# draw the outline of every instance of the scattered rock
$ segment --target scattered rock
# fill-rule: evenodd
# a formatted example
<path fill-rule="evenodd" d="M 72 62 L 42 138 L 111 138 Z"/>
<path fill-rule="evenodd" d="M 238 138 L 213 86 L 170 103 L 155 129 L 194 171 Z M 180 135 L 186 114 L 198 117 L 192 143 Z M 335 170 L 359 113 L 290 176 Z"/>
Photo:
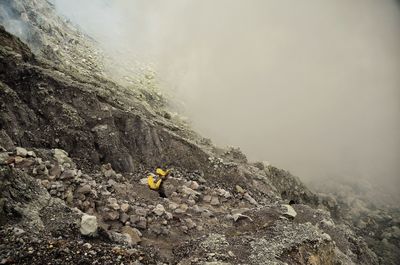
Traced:
<path fill-rule="evenodd" d="M 212 196 L 208 195 L 206 195 L 203 197 L 203 201 L 206 203 L 210 203 L 212 199 Z"/>
<path fill-rule="evenodd" d="M 247 193 L 245 193 L 244 196 L 244 198 L 252 204 L 254 205 L 258 205 L 257 201 L 253 198 Z"/>
<path fill-rule="evenodd" d="M 297 213 L 296 212 L 292 206 L 287 204 L 283 204 L 281 205 L 283 212 L 283 216 L 287 217 L 292 219 L 296 217 Z"/>
<path fill-rule="evenodd" d="M 182 186 L 182 193 L 188 196 L 192 196 L 195 197 L 201 194 L 201 193 L 198 192 L 186 186 Z"/>
<path fill-rule="evenodd" d="M 102 216 L 105 221 L 109 220 L 111 221 L 120 219 L 119 218 L 119 212 L 117 211 L 107 211 L 103 212 Z"/>
<path fill-rule="evenodd" d="M 72 160 L 68 157 L 68 153 L 65 151 L 61 149 L 53 149 L 54 155 L 54 157 L 59 164 L 62 165 L 65 163 L 69 163 L 71 165 L 73 164 Z"/>
<path fill-rule="evenodd" d="M 219 196 L 223 197 L 227 199 L 231 197 L 231 194 L 227 191 L 224 189 L 221 188 L 217 190 Z"/>
<path fill-rule="evenodd" d="M 28 155 L 28 151 L 24 148 L 20 147 L 16 147 L 16 156 L 25 157 Z"/>
<path fill-rule="evenodd" d="M 124 233 L 120 233 L 112 231 L 109 231 L 108 233 L 110 240 L 111 240 L 117 243 L 128 246 L 131 246 L 135 244 L 133 240 L 129 234 Z"/>
<path fill-rule="evenodd" d="M 125 224 L 130 218 L 131 217 L 127 214 L 125 213 L 121 213 L 123 214 L 120 214 L 119 220 L 123 223 Z"/>
<path fill-rule="evenodd" d="M 218 197 L 214 197 L 216 196 L 212 197 L 210 204 L 214 206 L 216 206 L 220 204 Z"/>
<path fill-rule="evenodd" d="M 119 206 L 118 202 L 116 198 L 110 198 L 107 200 L 108 204 L 107 204 L 111 209 L 118 210 L 120 209 L 120 204 Z"/>
<path fill-rule="evenodd" d="M 25 160 L 24 158 L 20 156 L 16 156 L 14 159 L 14 163 L 16 164 L 20 164 L 21 163 Z"/>
<path fill-rule="evenodd" d="M 8 164 L 9 157 L 8 153 L 4 152 L 1 152 L 0 155 L 0 165 L 4 165 Z"/>
<path fill-rule="evenodd" d="M 241 194 L 244 194 L 246 192 L 241 186 L 237 185 L 235 186 L 236 192 L 237 192 Z"/>
<path fill-rule="evenodd" d="M 165 209 L 163 205 L 159 204 L 157 204 L 157 205 L 153 210 L 154 213 L 158 216 L 160 216 L 164 214 L 165 213 Z"/>
<path fill-rule="evenodd" d="M 68 170 L 63 170 L 65 171 L 61 174 L 60 179 L 64 180 L 69 179 L 73 179 L 77 174 L 77 170 L 75 169 L 66 169 Z"/>
<path fill-rule="evenodd" d="M 92 245 L 91 244 L 87 242 L 88 243 L 84 243 L 82 246 L 88 249 L 91 249 L 92 247 Z"/>
<path fill-rule="evenodd" d="M 27 154 L 28 157 L 36 157 L 36 153 L 33 151 L 28 151 Z"/>
<path fill-rule="evenodd" d="M 122 212 L 126 213 L 126 211 L 127 213 L 130 207 L 130 205 L 126 203 L 122 203 L 124 204 L 121 204 L 120 208 Z"/>
<path fill-rule="evenodd" d="M 193 190 L 198 190 L 200 186 L 198 183 L 199 182 L 193 181 L 192 181 L 189 187 Z"/>
<path fill-rule="evenodd" d="M 77 189 L 77 193 L 80 194 L 86 194 L 91 192 L 91 188 L 90 185 L 86 184 L 87 185 L 82 186 Z"/>
<path fill-rule="evenodd" d="M 180 206 L 178 204 L 174 202 L 170 202 L 168 206 L 168 207 L 170 210 L 174 210 L 178 208 Z"/>
<path fill-rule="evenodd" d="M 242 219 L 250 219 L 248 220 L 253 221 L 249 216 L 238 213 L 235 214 L 234 215 L 233 213 L 232 218 L 235 222 Z"/>
<path fill-rule="evenodd" d="M 133 244 L 135 245 L 141 242 L 141 235 L 140 231 L 139 231 L 135 228 L 133 228 L 129 226 L 125 226 L 121 228 L 121 232 L 124 234 L 128 234 L 130 236 L 131 240 L 131 244 Z"/>
<path fill-rule="evenodd" d="M 180 204 L 182 205 L 178 205 L 180 206 L 173 211 L 178 214 L 182 214 L 186 212 L 188 209 L 188 205 L 186 204 Z"/>
<path fill-rule="evenodd" d="M 96 235 L 98 227 L 97 218 L 98 217 L 94 216 L 85 214 L 81 217 L 80 230 L 81 234 L 87 236 L 92 236 Z"/>
<path fill-rule="evenodd" d="M 50 176 L 54 176 L 54 178 L 58 178 L 61 174 L 62 173 L 61 168 L 57 163 L 56 165 L 54 165 L 50 168 L 49 173 Z"/>
<path fill-rule="evenodd" d="M 148 210 L 144 208 L 143 208 L 139 207 L 141 208 L 136 208 L 135 211 L 136 214 L 140 216 L 146 217 L 148 214 Z"/>
<path fill-rule="evenodd" d="M 139 217 L 139 220 L 136 225 L 137 225 L 138 228 L 142 229 L 146 229 L 147 227 L 147 222 L 146 218 L 142 217 Z"/>
<path fill-rule="evenodd" d="M 112 178 L 116 177 L 116 173 L 112 168 L 111 164 L 110 163 L 102 165 L 101 170 L 105 177 L 108 178 Z"/>
<path fill-rule="evenodd" d="M 195 228 L 197 225 L 196 224 L 192 219 L 188 218 L 186 219 L 185 220 L 186 226 L 187 226 L 189 230 Z"/>
<path fill-rule="evenodd" d="M 147 178 L 144 178 L 140 179 L 139 183 L 140 181 L 140 184 L 144 185 L 148 185 L 148 181 Z"/>

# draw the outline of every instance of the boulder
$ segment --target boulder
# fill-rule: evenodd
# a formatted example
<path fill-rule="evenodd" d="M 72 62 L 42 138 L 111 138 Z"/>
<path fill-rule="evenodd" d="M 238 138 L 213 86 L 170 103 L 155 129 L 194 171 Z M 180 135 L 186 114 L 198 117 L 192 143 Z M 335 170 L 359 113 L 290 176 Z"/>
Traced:
<path fill-rule="evenodd" d="M 130 207 L 131 206 L 127 203 L 122 203 L 124 204 L 121 204 L 120 208 L 122 212 L 127 213 L 125 212 L 129 212 L 128 211 Z"/>
<path fill-rule="evenodd" d="M 125 213 L 121 213 L 123 214 L 120 214 L 120 216 L 119 220 L 123 223 L 125 224 L 130 218 L 131 217 L 127 214 Z"/>
<path fill-rule="evenodd" d="M 121 233 L 126 234 L 128 234 L 130 236 L 132 244 L 136 245 L 137 244 L 141 242 L 141 235 L 140 231 L 139 231 L 135 228 L 133 228 L 129 226 L 125 226 L 121 228 Z"/>
<path fill-rule="evenodd" d="M 104 212 L 102 216 L 104 218 L 102 219 L 106 221 L 108 220 L 112 221 L 120 219 L 119 218 L 119 212 L 117 211 L 108 211 Z"/>
<path fill-rule="evenodd" d="M 125 233 L 119 233 L 111 231 L 107 233 L 110 239 L 111 240 L 116 243 L 128 246 L 130 246 L 134 245 L 134 243 L 130 235 Z"/>
<path fill-rule="evenodd" d="M 258 205 L 257 201 L 253 198 L 247 193 L 245 193 L 244 196 L 244 198 L 252 204 L 254 205 Z"/>
<path fill-rule="evenodd" d="M 116 198 L 110 198 L 107 200 L 108 204 L 107 205 L 111 208 L 115 210 L 119 210 L 120 208 L 120 204 L 119 206 L 118 202 Z"/>
<path fill-rule="evenodd" d="M 84 214 L 81 218 L 80 229 L 81 234 L 87 236 L 92 236 L 96 235 L 98 227 L 97 217 L 96 216 Z"/>
<path fill-rule="evenodd" d="M 236 192 L 237 192 L 241 194 L 244 194 L 245 192 L 245 191 L 241 186 L 237 185 L 235 186 Z"/>
<path fill-rule="evenodd" d="M 210 204 L 214 206 L 216 206 L 220 204 L 218 197 L 212 197 Z"/>
<path fill-rule="evenodd" d="M 293 207 L 291 205 L 287 204 L 282 204 L 281 207 L 283 212 L 282 213 L 284 214 L 282 215 L 291 219 L 295 218 L 297 214 Z"/>
<path fill-rule="evenodd" d="M 28 155 L 28 151 L 24 148 L 20 147 L 16 147 L 16 154 L 17 156 L 26 157 Z"/>
<path fill-rule="evenodd" d="M 154 213 L 158 216 L 160 216 L 164 214 L 165 213 L 165 209 L 163 205 L 159 204 L 157 204 L 157 206 L 153 209 L 153 213 Z"/>
<path fill-rule="evenodd" d="M 68 153 L 65 151 L 61 149 L 53 149 L 54 155 L 54 157 L 59 164 L 62 165 L 65 163 L 70 163 L 68 164 L 72 165 L 74 164 L 72 160 L 68 157 Z"/>
<path fill-rule="evenodd" d="M 90 185 L 86 184 L 87 185 L 84 185 L 78 188 L 77 191 L 78 194 L 87 194 L 91 192 L 91 189 Z"/>

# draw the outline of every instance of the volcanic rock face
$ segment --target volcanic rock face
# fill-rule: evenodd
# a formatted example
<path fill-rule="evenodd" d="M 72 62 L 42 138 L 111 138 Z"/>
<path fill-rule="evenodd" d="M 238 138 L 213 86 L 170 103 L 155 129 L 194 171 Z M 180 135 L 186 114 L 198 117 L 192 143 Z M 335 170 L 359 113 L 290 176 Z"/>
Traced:
<path fill-rule="evenodd" d="M 98 165 L 102 162 L 110 162 L 115 169 L 123 171 L 131 171 L 140 165 L 154 166 L 166 164 L 173 165 L 181 165 L 191 169 L 199 167 L 207 158 L 206 154 L 197 146 L 175 133 L 170 129 L 177 129 L 144 107 L 137 99 L 123 94 L 115 84 L 108 82 L 89 84 L 83 79 L 76 79 L 51 68 L 55 66 L 37 63 L 34 59 L 28 48 L 19 41 L 15 40 L 15 50 L 10 50 L 10 43 L 5 43 L 1 54 L 3 59 L 0 66 L 0 89 L 3 95 L 0 102 L 2 110 L 1 114 L 2 130 L 5 139 L 12 139 L 20 145 L 43 147 L 59 147 L 66 150 L 74 157 L 78 159 L 81 165 Z M 35 65 L 27 64 L 31 60 Z M 187 157 L 187 153 L 193 154 Z"/>
<path fill-rule="evenodd" d="M 41 41 L 35 44 L 40 51 L 35 56 L 26 44 L 0 27 L 0 264 L 117 264 L 337 264 L 396 264 L 398 257 L 391 255 L 391 259 L 382 260 L 367 246 L 381 245 L 376 242 L 377 237 L 369 235 L 372 245 L 364 240 L 340 211 L 338 202 L 312 193 L 296 178 L 287 172 L 261 163 L 249 164 L 245 156 L 237 149 L 221 151 L 180 123 L 165 115 L 165 111 L 142 97 L 140 92 L 126 89 L 101 76 L 92 76 L 84 65 L 78 64 L 72 70 L 42 59 Z M 40 39 L 73 38 L 70 26 L 64 26 L 46 1 L 4 1 L 0 6 L 16 17 L 25 17 L 27 26 L 37 23 Z M 157 166 L 174 167 L 172 175 L 165 183 L 167 198 L 161 198 L 147 187 L 145 176 Z M 394 250 L 399 237 L 399 221 L 394 214 L 391 220 L 381 219 L 380 223 L 390 224 L 390 229 L 381 230 L 382 225 L 373 226 L 376 233 L 383 232 L 382 236 L 388 247 L 383 248 L 385 254 Z M 34 13 L 43 11 L 44 6 L 52 10 L 42 24 Z M 75 70 L 85 68 L 86 73 L 77 75 Z M 64 56 L 81 56 L 72 51 Z M 56 53 L 58 60 L 65 58 Z"/>
<path fill-rule="evenodd" d="M 101 52 L 93 46 L 94 41 L 85 36 L 70 24 L 67 20 L 62 18 L 56 13 L 52 4 L 47 1 L 25 0 L 24 1 L 4 0 L 0 6 L 0 24 L 4 26 L 8 31 L 13 33 L 29 44 L 35 53 L 71 72 L 75 72 L 90 78 L 104 75 L 104 68 L 101 63 Z"/>

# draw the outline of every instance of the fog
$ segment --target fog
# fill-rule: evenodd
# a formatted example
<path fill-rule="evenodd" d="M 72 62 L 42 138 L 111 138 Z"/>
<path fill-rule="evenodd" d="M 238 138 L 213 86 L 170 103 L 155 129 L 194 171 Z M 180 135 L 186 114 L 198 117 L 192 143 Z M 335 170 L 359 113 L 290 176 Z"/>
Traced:
<path fill-rule="evenodd" d="M 400 185 L 400 11 L 396 1 L 356 0 L 309 1 L 281 0 L 168 0 L 114 0 L 53 0 L 58 10 L 99 41 L 103 48 L 118 60 L 129 60 L 155 64 L 163 89 L 172 94 L 180 111 L 189 118 L 194 128 L 217 144 L 239 146 L 251 160 L 267 160 L 272 164 L 289 170 L 307 182 L 322 183 L 331 180 L 370 181 L 374 188 L 381 189 L 387 194 L 398 195 L 397 189 Z"/>

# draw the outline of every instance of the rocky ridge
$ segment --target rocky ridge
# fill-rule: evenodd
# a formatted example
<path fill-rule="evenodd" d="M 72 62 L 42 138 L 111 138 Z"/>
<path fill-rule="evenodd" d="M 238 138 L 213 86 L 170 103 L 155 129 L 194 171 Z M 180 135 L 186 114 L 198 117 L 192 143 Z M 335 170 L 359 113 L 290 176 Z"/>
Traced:
<path fill-rule="evenodd" d="M 62 149 L 25 149 L 18 146 L 14 152 L 4 151 L 0 153 L 1 161 L 2 210 L 1 215 L 3 241 L 8 247 L 0 249 L 4 261 L 17 261 L 23 264 L 29 260 L 42 261 L 55 255 L 72 264 L 76 258 L 72 254 L 88 255 L 90 262 L 112 263 L 114 258 L 118 258 L 112 250 L 116 249 L 124 255 L 118 260 L 151 264 L 156 262 L 187 264 L 207 264 L 211 262 L 223 262 L 227 264 L 279 264 L 295 262 L 301 259 L 308 264 L 347 264 L 352 260 L 340 250 L 358 249 L 363 255 L 352 254 L 354 260 L 362 259 L 364 264 L 377 257 L 364 245 L 348 241 L 346 237 L 350 235 L 356 240 L 361 240 L 348 229 L 336 227 L 328 212 L 299 204 L 292 207 L 277 197 L 273 200 L 267 200 L 265 194 L 256 192 L 250 187 L 245 189 L 238 185 L 215 186 L 199 172 L 183 172 L 176 169 L 166 185 L 167 199 L 160 198 L 157 193 L 148 189 L 143 178 L 146 172 L 123 174 L 116 173 L 109 164 L 102 165 L 101 170 L 87 174 L 79 169 Z M 327 232 L 333 228 L 337 238 L 345 241 L 345 245 L 338 247 Z M 45 248 L 38 247 L 38 243 L 49 245 Z M 72 248 L 72 242 L 76 242 L 78 248 Z M 64 251 L 62 246 L 66 245 L 69 250 Z M 16 253 L 12 246 L 19 249 Z M 23 238 L 21 242 L 16 237 Z"/>

